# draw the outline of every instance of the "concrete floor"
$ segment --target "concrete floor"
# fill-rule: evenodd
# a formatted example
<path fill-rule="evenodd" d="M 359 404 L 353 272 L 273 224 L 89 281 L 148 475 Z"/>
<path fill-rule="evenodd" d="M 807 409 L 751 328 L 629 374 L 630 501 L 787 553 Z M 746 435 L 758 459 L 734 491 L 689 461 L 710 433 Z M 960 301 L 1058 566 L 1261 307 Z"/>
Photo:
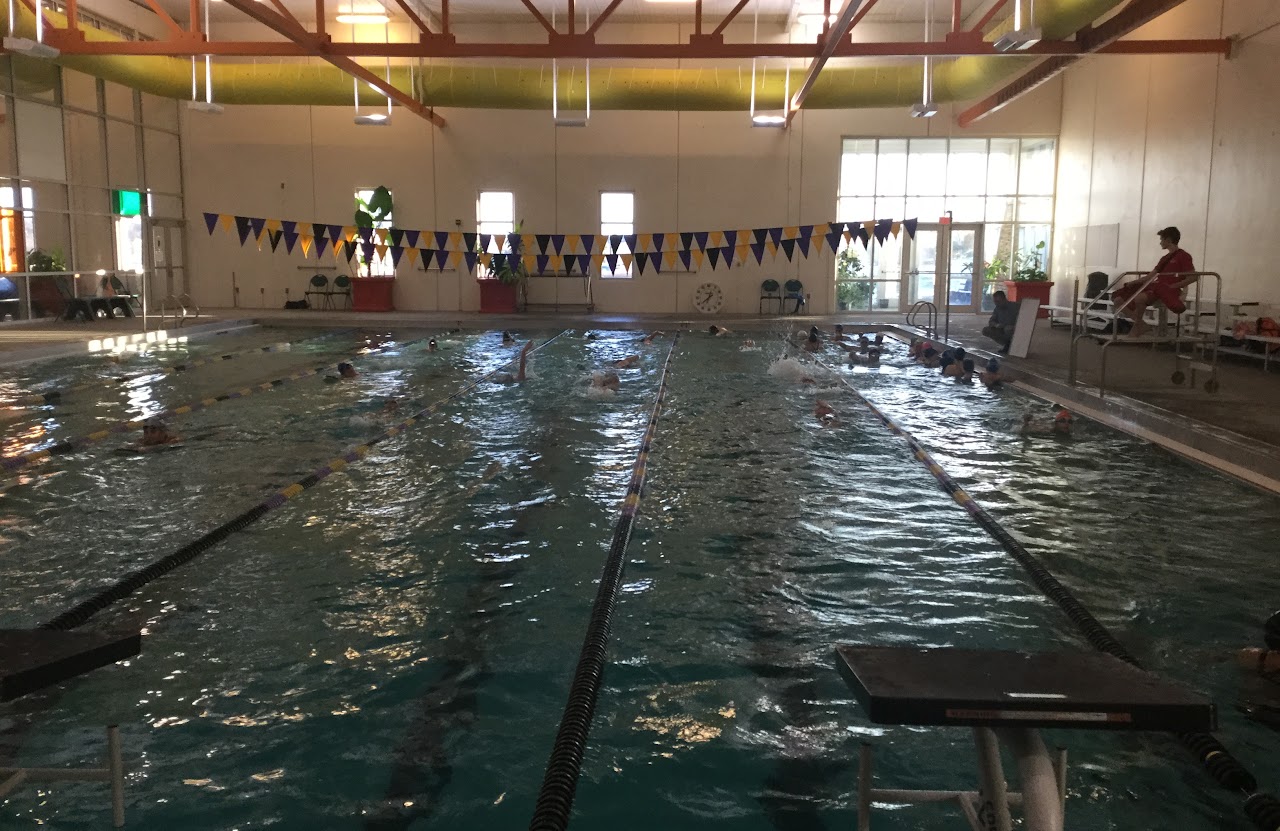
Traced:
<path fill-rule="evenodd" d="M 1219 391 L 1209 395 L 1200 383 L 1196 388 L 1172 385 L 1170 378 L 1175 366 L 1172 352 L 1164 347 L 1129 345 L 1109 349 L 1107 399 L 1112 402 L 1133 401 L 1175 417 L 1236 434 L 1280 457 L 1280 371 L 1263 372 L 1261 360 L 1224 356 L 1219 363 Z M 536 313 L 507 316 L 454 312 L 359 313 L 338 311 L 261 309 L 205 309 L 200 320 L 177 329 L 170 322 L 169 333 L 196 335 L 250 320 L 280 326 L 365 326 L 511 329 L 588 328 L 682 329 L 700 330 L 713 321 L 739 329 L 827 327 L 836 322 L 902 326 L 902 314 L 853 314 L 838 316 L 724 316 L 714 319 L 700 316 Z M 7 362 L 85 351 L 90 341 L 111 337 L 145 337 L 140 317 L 93 323 L 41 322 L 0 325 L 0 360 Z M 1005 359 L 1012 370 L 1064 384 L 1067 379 L 1070 345 L 1069 330 L 1038 321 L 1028 359 Z M 950 341 L 989 355 L 993 345 L 979 334 L 986 316 L 954 315 L 950 322 Z M 1100 350 L 1094 343 L 1085 343 L 1080 351 L 1078 395 L 1096 397 Z"/>

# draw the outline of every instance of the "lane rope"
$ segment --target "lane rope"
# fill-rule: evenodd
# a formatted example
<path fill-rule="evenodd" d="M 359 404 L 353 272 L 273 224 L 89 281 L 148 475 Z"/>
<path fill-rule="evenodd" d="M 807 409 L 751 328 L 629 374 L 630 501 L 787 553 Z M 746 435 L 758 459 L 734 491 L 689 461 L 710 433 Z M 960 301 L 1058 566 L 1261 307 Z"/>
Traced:
<path fill-rule="evenodd" d="M 390 343 L 384 346 L 364 351 L 339 361 L 301 370 L 286 376 L 230 391 L 216 396 L 204 398 L 142 417 L 120 421 L 110 426 L 88 434 L 60 441 L 43 449 L 0 457 L 0 470 L 17 471 L 33 463 L 49 457 L 69 454 L 111 436 L 129 432 L 147 421 L 185 415 L 207 409 L 221 402 L 242 399 L 259 392 L 270 391 L 297 380 L 314 376 L 337 367 L 337 365 L 376 355 L 394 349 L 403 348 L 428 339 L 425 337 L 407 341 Z"/>
<path fill-rule="evenodd" d="M 106 588 L 38 627 L 42 630 L 69 630 L 82 625 L 98 612 L 212 548 L 234 533 L 244 529 L 297 496 L 366 456 L 374 446 L 401 433 L 444 405 L 463 396 L 505 368 L 517 362 L 518 357 L 499 366 L 449 395 L 429 405 L 363 443 L 351 448 L 301 479 L 277 491 L 256 505 L 187 545 L 141 569 L 128 574 Z M 566 332 L 562 331 L 529 352 L 534 354 Z"/>
<path fill-rule="evenodd" d="M 1142 664 L 1064 585 L 1011 535 L 978 503 L 951 478 L 917 439 L 871 402 L 829 365 L 815 356 L 815 362 L 824 367 L 893 433 L 906 441 L 916 459 L 924 465 L 947 493 L 1027 571 L 1036 587 L 1059 606 L 1091 645 L 1098 651 L 1106 652 L 1142 670 Z M 1280 831 L 1280 801 L 1270 794 L 1258 790 L 1257 780 L 1215 737 L 1207 733 L 1175 733 L 1178 739 L 1217 782 L 1229 790 L 1246 794 L 1244 811 L 1258 828 L 1268 831 Z"/>
<path fill-rule="evenodd" d="M 85 383 L 66 388 L 31 394 L 0 402 L 0 406 L 25 406 L 57 403 L 65 396 L 96 388 L 113 388 L 139 380 L 189 371 L 198 367 L 229 360 L 245 355 L 275 352 L 303 343 L 334 337 L 354 330 L 349 329 L 291 342 L 281 342 L 264 346 L 186 362 L 170 366 L 160 367 L 144 372 L 131 375 L 120 376 L 104 381 L 99 380 Z"/>
<path fill-rule="evenodd" d="M 677 332 L 665 360 L 656 398 L 639 450 L 592 608 L 583 645 L 530 825 L 531 831 L 561 831 L 568 824 L 604 671 L 612 618 L 625 566 L 625 554 L 636 518 L 647 473 L 648 458 L 667 388 L 667 378 L 679 339 Z"/>

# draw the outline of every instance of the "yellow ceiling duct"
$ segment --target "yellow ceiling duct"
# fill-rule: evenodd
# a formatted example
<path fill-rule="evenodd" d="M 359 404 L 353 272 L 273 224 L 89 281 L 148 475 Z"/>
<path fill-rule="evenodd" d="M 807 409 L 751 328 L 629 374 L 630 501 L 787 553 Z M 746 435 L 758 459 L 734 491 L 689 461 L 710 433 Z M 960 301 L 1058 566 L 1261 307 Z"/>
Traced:
<path fill-rule="evenodd" d="M 748 110 L 751 97 L 750 80 L 737 67 L 674 69 L 611 66 L 597 61 L 591 87 L 591 106 L 596 109 L 635 110 Z M 552 99 L 551 73 L 538 66 L 481 67 L 468 64 L 434 64 L 415 69 L 392 67 L 391 81 L 426 105 L 444 108 L 551 109 Z M 272 64 L 213 62 L 214 100 L 226 104 L 350 105 L 353 99 L 352 78 L 331 65 L 293 61 Z M 906 107 L 919 99 L 923 82 L 920 60 L 873 67 L 827 66 L 804 103 L 807 108 Z M 187 59 L 159 57 L 62 55 L 56 61 L 66 67 L 156 95 L 178 99 L 191 96 L 191 62 Z M 1037 58 L 1017 56 L 967 57 L 938 62 L 934 80 L 934 99 L 940 102 L 970 100 L 990 91 L 995 84 L 1034 63 Z M 1123 0 L 1040 0 L 1036 5 L 1036 22 L 1048 40 L 1067 37 L 1120 4 Z M 773 70 L 756 88 L 757 106 L 781 107 L 784 94 L 784 74 Z M 585 90 L 581 72 L 568 82 L 561 73 L 560 107 L 581 106 Z M 17 34 L 34 37 L 34 18 L 24 5 L 17 4 Z M 89 41 L 117 41 L 117 36 L 81 25 Z M 361 83 L 361 103 L 377 104 L 385 100 L 381 94 Z M 42 83 L 38 67 L 30 66 L 32 73 L 23 75 L 25 83 Z M 65 17 L 46 10 L 48 19 L 65 26 Z M 799 68 L 792 75 L 793 90 L 801 77 Z M 203 70 L 197 74 L 203 98 Z M 23 66 L 40 62 L 24 59 Z"/>

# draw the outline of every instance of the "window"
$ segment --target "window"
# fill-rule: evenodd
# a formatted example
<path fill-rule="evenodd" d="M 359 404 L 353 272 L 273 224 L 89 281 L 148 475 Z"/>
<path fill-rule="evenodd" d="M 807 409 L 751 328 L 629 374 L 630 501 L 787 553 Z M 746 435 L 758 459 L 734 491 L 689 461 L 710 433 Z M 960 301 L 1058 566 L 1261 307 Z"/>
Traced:
<path fill-rule="evenodd" d="M 12 272 L 19 270 L 19 263 L 25 261 L 25 253 L 37 247 L 33 209 L 35 200 L 33 188 L 24 185 L 21 189 L 22 211 L 16 210 L 15 199 L 16 194 L 14 187 L 0 187 L 0 217 L 3 221 L 3 231 L 0 235 L 0 244 L 3 248 L 4 271 Z M 17 223 L 17 213 L 21 213 L 21 228 Z"/>
<path fill-rule="evenodd" d="M 116 216 L 115 224 L 116 268 L 120 270 L 141 273 L 144 267 L 142 245 L 143 241 L 141 216 Z"/>
<path fill-rule="evenodd" d="M 493 235 L 500 234 L 505 235 L 514 232 L 514 200 L 512 192 L 488 191 L 481 191 L 477 203 L 477 233 Z"/>
<path fill-rule="evenodd" d="M 634 234 L 634 192 L 602 192 L 600 202 L 601 234 L 607 238 Z M 601 278 L 628 278 L 632 276 L 632 270 L 618 261 L 616 268 L 611 269 L 607 260 L 601 264 Z M 625 241 L 620 241 L 616 248 L 611 242 L 607 242 L 603 254 L 610 255 L 623 253 L 632 254 Z"/>
<path fill-rule="evenodd" d="M 355 210 L 367 212 L 376 217 L 373 221 L 373 229 L 391 229 L 393 221 L 391 209 L 380 210 L 381 206 L 373 203 L 376 191 L 372 189 L 360 189 L 355 192 Z M 380 255 L 375 251 L 372 257 L 367 260 L 362 246 L 356 245 L 356 260 L 359 267 L 364 269 L 367 276 L 374 277 L 395 277 L 395 267 L 389 249 L 385 255 Z M 377 239 L 373 239 L 374 244 L 380 244 Z"/>

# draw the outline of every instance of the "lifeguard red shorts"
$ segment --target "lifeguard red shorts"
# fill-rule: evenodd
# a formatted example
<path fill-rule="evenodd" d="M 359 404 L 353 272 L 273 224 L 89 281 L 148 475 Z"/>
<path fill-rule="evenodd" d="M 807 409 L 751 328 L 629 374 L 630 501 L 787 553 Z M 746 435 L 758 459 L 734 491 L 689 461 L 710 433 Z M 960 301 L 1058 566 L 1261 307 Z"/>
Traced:
<path fill-rule="evenodd" d="M 1186 310 L 1186 306 L 1182 299 L 1180 291 L 1158 277 L 1154 282 L 1142 289 L 1175 314 L 1180 314 Z M 1137 282 L 1124 285 L 1113 291 L 1111 297 L 1113 304 L 1117 306 L 1126 301 L 1137 291 Z"/>

